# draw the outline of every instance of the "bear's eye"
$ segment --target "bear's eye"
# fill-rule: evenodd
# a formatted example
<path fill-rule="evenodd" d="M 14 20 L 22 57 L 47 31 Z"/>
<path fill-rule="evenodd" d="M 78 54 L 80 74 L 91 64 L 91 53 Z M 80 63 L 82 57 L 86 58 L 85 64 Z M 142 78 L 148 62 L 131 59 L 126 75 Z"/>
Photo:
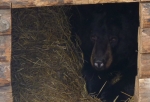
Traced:
<path fill-rule="evenodd" d="M 116 43 L 118 40 L 116 36 L 114 36 L 109 39 L 110 43 Z"/>
<path fill-rule="evenodd" d="M 110 42 L 116 42 L 117 41 L 117 37 L 113 36 L 115 37 L 111 37 L 110 40 Z"/>
<path fill-rule="evenodd" d="M 96 36 L 92 36 L 91 38 L 91 42 L 92 40 L 93 42 L 97 40 L 97 37 Z"/>

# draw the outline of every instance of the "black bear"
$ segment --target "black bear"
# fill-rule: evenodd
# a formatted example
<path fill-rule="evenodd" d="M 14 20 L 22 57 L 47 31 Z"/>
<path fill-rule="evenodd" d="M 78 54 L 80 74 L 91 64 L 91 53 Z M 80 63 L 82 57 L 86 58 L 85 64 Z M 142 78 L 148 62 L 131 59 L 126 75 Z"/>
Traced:
<path fill-rule="evenodd" d="M 126 100 L 131 97 L 134 93 L 134 89 L 135 77 L 137 73 L 137 46 L 138 12 L 138 4 L 129 5 L 129 4 L 108 4 L 104 5 L 101 5 L 101 10 L 98 11 L 94 13 L 92 17 L 86 21 L 85 26 L 88 26 L 81 30 L 81 35 L 86 33 L 87 34 L 89 38 L 85 37 L 86 38 L 86 42 L 89 42 L 88 47 L 86 47 L 85 43 L 82 44 L 82 48 L 85 56 L 85 61 L 84 66 L 82 70 L 83 76 L 85 78 L 87 91 L 91 96 L 100 98 L 102 101 L 107 102 L 112 102 L 116 99 L 116 102 L 120 102 L 122 100 Z"/>

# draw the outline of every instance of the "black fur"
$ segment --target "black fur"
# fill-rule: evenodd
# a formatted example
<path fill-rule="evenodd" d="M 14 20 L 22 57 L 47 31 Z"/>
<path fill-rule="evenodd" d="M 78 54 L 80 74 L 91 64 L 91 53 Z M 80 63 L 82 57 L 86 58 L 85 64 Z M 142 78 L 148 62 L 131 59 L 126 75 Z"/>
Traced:
<path fill-rule="evenodd" d="M 82 72 L 86 82 L 86 86 L 88 93 L 92 96 L 100 98 L 102 101 L 107 102 L 113 102 L 114 99 L 119 95 L 117 102 L 120 102 L 121 100 L 125 100 L 130 97 L 122 93 L 123 92 L 128 94 L 132 96 L 134 92 L 134 89 L 135 77 L 137 73 L 137 61 L 136 63 L 137 57 L 137 45 L 138 11 L 138 4 L 105 4 L 107 5 L 94 6 L 96 7 L 92 8 L 94 13 L 92 15 L 85 12 L 84 11 L 85 16 L 82 16 L 82 29 L 78 28 L 76 29 L 79 29 L 79 36 L 80 36 L 82 41 L 83 41 L 82 45 L 82 49 L 84 53 L 85 59 L 84 67 L 83 68 Z M 87 6 L 87 10 L 91 10 L 90 13 L 92 10 L 88 8 Z M 103 88 L 101 87 L 104 86 Z"/>

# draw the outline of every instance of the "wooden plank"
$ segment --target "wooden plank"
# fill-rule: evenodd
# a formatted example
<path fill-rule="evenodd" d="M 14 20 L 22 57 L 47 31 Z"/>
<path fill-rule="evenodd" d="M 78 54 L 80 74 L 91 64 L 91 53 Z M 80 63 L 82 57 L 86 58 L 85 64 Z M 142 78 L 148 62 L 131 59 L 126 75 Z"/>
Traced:
<path fill-rule="evenodd" d="M 70 4 L 99 4 L 99 3 L 115 3 L 115 2 L 118 2 L 119 3 L 119 2 L 139 2 L 139 0 L 64 0 L 64 3 L 67 3 L 69 1 Z M 67 1 L 67 2 L 66 1 Z"/>
<path fill-rule="evenodd" d="M 138 36 L 139 36 L 138 43 L 139 41 L 139 46 L 138 44 L 140 53 L 150 53 L 150 28 L 142 28 L 144 29 L 140 29 L 140 31 L 138 32 L 140 32 Z"/>
<path fill-rule="evenodd" d="M 7 35 L 3 36 L 0 36 L 0 102 L 12 102 L 12 95 L 11 91 L 12 93 L 11 84 L 11 72 L 10 68 L 11 60 L 11 35 Z"/>
<path fill-rule="evenodd" d="M 141 78 L 150 78 L 150 54 L 140 54 L 139 52 L 138 57 L 138 62 L 139 60 L 138 65 L 138 76 Z"/>
<path fill-rule="evenodd" d="M 141 0 L 141 2 L 149 2 L 150 0 Z"/>
<path fill-rule="evenodd" d="M 2 2 L 0 0 L 0 9 L 10 9 L 11 7 L 11 3 L 7 2 L 8 1 Z"/>
<path fill-rule="evenodd" d="M 0 102 L 8 102 L 12 101 L 12 89 L 10 85 L 6 85 L 8 86 L 1 86 L 0 88 Z M 8 101 L 1 101 L 2 100 L 10 100 Z M 7 94 L 8 94 L 8 95 L 7 96 Z M 2 96 L 3 96 L 3 97 L 2 98 Z"/>
<path fill-rule="evenodd" d="M 9 9 L 11 6 L 11 4 L 5 3 L 2 4 L 1 2 L 0 7 L 0 35 L 9 34 L 11 34 L 11 9 Z"/>
<path fill-rule="evenodd" d="M 8 92 L 6 93 L 3 92 L 2 94 L 0 91 L 0 102 L 13 102 L 12 97 L 12 93 L 10 92 L 9 94 Z"/>
<path fill-rule="evenodd" d="M 6 35 L 8 36 L 0 36 L 0 63 L 5 62 L 10 62 L 11 60 L 11 35 Z"/>
<path fill-rule="evenodd" d="M 143 28 L 150 28 L 150 3 L 149 2 L 147 3 L 140 3 L 140 27 Z"/>
<path fill-rule="evenodd" d="M 134 102 L 138 102 L 139 98 L 139 79 L 137 75 L 136 77 L 135 84 L 134 97 Z"/>
<path fill-rule="evenodd" d="M 140 41 L 141 43 L 140 38 L 140 27 L 138 27 L 138 40 L 137 38 L 138 44 L 138 55 L 139 57 L 141 46 L 139 45 L 141 45 Z M 137 62 L 137 68 L 141 67 L 140 66 L 140 62 L 139 64 L 140 61 L 140 58 L 138 57 L 137 56 L 138 59 L 137 60 L 138 64 Z"/>
<path fill-rule="evenodd" d="M 0 92 L 2 92 L 2 88 L 4 87 L 11 86 L 11 72 L 10 68 L 11 60 L 11 35 L 6 35 L 8 36 L 0 36 Z M 7 91 L 10 92 L 10 90 Z"/>
<path fill-rule="evenodd" d="M 8 3 L 6 2 L 11 2 L 12 4 L 12 8 L 18 8 L 33 7 L 46 6 L 61 5 L 70 5 L 85 4 L 93 4 L 104 3 L 108 3 L 123 2 L 139 2 L 139 0 L 2 0 L 0 1 L 4 3 L 4 2 Z"/>
<path fill-rule="evenodd" d="M 145 78 L 143 79 L 139 79 L 139 98 L 138 102 L 150 102 L 150 96 L 149 98 L 150 92 L 150 78 Z M 135 100 L 135 102 L 136 102 L 136 101 Z"/>
<path fill-rule="evenodd" d="M 9 3 L 0 3 L 0 102 L 12 102 L 13 100 L 12 95 L 11 78 L 11 67 L 10 69 L 11 61 L 11 4 Z"/>
<path fill-rule="evenodd" d="M 11 76 L 10 71 L 11 73 L 10 68 L 10 62 L 6 63 L 5 61 L 5 63 L 3 62 L 4 63 L 0 62 L 0 89 L 1 91 L 1 87 L 11 85 Z"/>

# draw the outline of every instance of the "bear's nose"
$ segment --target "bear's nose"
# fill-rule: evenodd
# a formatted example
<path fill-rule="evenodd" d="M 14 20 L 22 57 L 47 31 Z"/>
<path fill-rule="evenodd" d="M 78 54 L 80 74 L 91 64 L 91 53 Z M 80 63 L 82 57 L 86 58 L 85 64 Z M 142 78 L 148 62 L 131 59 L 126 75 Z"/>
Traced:
<path fill-rule="evenodd" d="M 103 61 L 100 61 L 98 60 L 94 62 L 94 66 L 98 68 L 100 68 L 104 67 L 104 65 Z"/>

